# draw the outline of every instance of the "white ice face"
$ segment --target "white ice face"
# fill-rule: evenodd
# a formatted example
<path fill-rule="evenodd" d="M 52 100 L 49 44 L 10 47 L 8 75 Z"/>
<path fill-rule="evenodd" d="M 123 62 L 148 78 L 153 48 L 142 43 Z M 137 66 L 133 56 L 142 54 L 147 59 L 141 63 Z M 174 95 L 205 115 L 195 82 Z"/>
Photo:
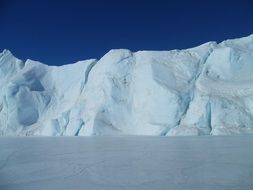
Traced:
<path fill-rule="evenodd" d="M 43 135 L 54 136 L 67 135 L 71 136 L 76 135 L 122 135 L 126 134 L 137 135 L 210 135 L 248 133 L 253 132 L 253 35 L 244 38 L 225 41 L 219 44 L 210 42 L 194 48 L 183 50 L 161 51 L 145 51 L 133 52 L 124 49 L 112 50 L 99 60 L 88 60 L 58 67 L 45 65 L 31 60 L 24 62 L 14 57 L 7 49 L 0 54 L 0 135 Z"/>

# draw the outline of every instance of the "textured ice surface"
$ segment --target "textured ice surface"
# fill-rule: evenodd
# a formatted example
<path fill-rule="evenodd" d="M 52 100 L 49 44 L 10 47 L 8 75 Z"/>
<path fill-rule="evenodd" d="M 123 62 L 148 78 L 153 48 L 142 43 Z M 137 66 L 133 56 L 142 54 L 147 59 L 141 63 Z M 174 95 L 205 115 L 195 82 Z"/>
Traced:
<path fill-rule="evenodd" d="M 57 136 L 66 135 L 70 136 L 77 135 L 87 136 L 94 135 L 113 135 L 126 134 L 149 135 L 220 135 L 246 133 L 253 133 L 253 35 L 243 38 L 225 41 L 219 44 L 210 42 L 194 48 L 183 50 L 161 51 L 143 51 L 133 52 L 124 49 L 112 50 L 99 60 L 88 60 L 58 67 L 45 65 L 41 63 L 30 60 L 24 62 L 16 58 L 7 49 L 0 54 L 0 135 L 36 135 Z"/>
<path fill-rule="evenodd" d="M 213 136 L 191 137 L 158 137 L 122 136 L 120 137 L 61 137 L 57 138 L 43 137 L 29 137 L 23 138 L 16 137 L 10 138 L 4 137 L 0 138 L 0 190 L 81 190 L 85 189 L 90 190 L 100 189 L 105 190 L 221 190 L 253 190 L 253 154 L 251 145 L 253 142 L 252 136 Z"/>

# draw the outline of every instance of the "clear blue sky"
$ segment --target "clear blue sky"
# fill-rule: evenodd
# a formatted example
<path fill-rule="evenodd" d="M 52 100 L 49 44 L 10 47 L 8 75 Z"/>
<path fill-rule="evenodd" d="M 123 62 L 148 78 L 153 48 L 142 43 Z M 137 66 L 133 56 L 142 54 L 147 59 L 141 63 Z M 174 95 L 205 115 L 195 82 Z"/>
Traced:
<path fill-rule="evenodd" d="M 90 58 L 99 58 L 111 49 L 118 48 L 126 48 L 133 51 L 142 50 L 166 50 L 186 48 L 196 46 L 208 41 L 221 41 L 226 39 L 246 36 L 253 33 L 253 0 L 209 0 L 211 1 L 199 0 L 99 0 L 37 0 L 0 0 L 0 52 L 3 49 L 8 49 L 12 51 L 14 55 L 24 60 L 28 58 L 41 61 L 51 65 L 60 65 Z"/>

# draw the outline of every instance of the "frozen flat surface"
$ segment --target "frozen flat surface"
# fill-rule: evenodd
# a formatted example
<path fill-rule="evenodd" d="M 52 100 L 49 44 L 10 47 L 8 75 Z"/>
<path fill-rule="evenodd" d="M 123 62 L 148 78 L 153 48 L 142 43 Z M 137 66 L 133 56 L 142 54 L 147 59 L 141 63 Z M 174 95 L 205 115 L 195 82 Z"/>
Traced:
<path fill-rule="evenodd" d="M 109 190 L 113 189 L 118 190 L 122 189 L 141 190 L 192 190 L 253 190 L 253 153 L 252 148 L 253 140 L 253 136 L 229 136 L 175 137 L 149 137 L 120 136 L 116 137 L 47 137 L 10 138 L 4 137 L 0 139 L 0 190 L 75 190 L 84 189 L 91 190 L 98 189 Z"/>

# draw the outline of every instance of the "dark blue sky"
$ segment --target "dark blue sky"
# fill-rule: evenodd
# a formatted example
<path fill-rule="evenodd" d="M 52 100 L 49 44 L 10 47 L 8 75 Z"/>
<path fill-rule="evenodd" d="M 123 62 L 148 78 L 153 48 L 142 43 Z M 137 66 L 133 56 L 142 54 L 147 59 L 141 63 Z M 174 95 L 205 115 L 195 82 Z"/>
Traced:
<path fill-rule="evenodd" d="M 121 0 L 30 0 L 0 0 L 0 52 L 3 49 L 8 49 L 12 51 L 14 55 L 24 60 L 28 58 L 41 61 L 48 64 L 55 65 L 70 63 L 80 60 L 91 58 L 99 58 L 111 49 L 118 48 L 127 48 L 133 51 L 142 50 L 165 50 L 187 48 L 199 45 L 208 41 L 221 41 L 228 38 L 233 38 L 246 36 L 253 33 L 253 1 L 249 0 L 213 0 L 209 1 L 201 0 Z"/>

